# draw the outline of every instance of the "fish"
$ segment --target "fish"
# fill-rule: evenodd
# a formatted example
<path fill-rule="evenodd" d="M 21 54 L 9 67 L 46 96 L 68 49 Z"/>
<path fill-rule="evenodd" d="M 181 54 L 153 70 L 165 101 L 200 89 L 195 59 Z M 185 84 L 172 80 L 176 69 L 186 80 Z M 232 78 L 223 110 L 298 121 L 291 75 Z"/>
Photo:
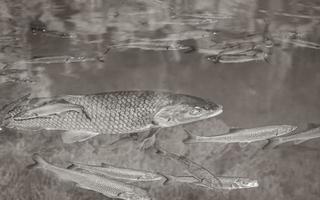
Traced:
<path fill-rule="evenodd" d="M 13 65 L 26 64 L 51 64 L 70 63 L 87 62 L 98 61 L 102 62 L 102 58 L 98 56 L 96 57 L 76 56 L 78 57 L 70 56 L 48 56 L 46 57 L 35 57 L 29 60 L 21 60 L 14 63 Z"/>
<path fill-rule="evenodd" d="M 306 130 L 302 132 L 286 136 L 275 138 L 270 139 L 268 143 L 262 148 L 264 149 L 268 149 L 275 148 L 280 145 L 284 143 L 290 142 L 294 142 L 295 145 L 300 144 L 309 140 L 315 139 L 320 137 L 320 126 L 319 124 L 309 123 L 308 126 L 307 130 Z"/>
<path fill-rule="evenodd" d="M 269 59 L 269 54 L 261 50 L 253 49 L 245 52 L 241 52 L 237 54 L 228 54 L 230 53 L 225 54 L 222 52 L 221 54 L 217 55 L 215 55 L 207 56 L 207 59 L 214 62 L 215 63 L 243 63 L 255 61 L 265 61 L 269 63 L 268 57 Z"/>
<path fill-rule="evenodd" d="M 194 18 L 196 19 L 175 19 L 168 21 L 148 21 L 147 23 L 150 25 L 181 25 L 183 26 L 188 25 L 193 26 L 207 24 L 214 24 L 218 22 L 218 20 L 216 19 L 198 19 Z"/>
<path fill-rule="evenodd" d="M 195 39 L 210 38 L 214 37 L 214 33 L 209 31 L 195 30 L 192 31 L 188 31 L 177 33 L 172 33 L 165 35 L 167 36 L 162 38 L 144 39 L 138 39 L 139 41 L 143 41 L 160 42 L 174 42 L 186 40 L 192 39 L 197 40 Z"/>
<path fill-rule="evenodd" d="M 110 198 L 117 198 L 127 200 L 151 200 L 150 196 L 148 195 L 147 191 L 133 185 L 110 179 L 92 174 L 83 173 L 81 172 L 67 169 L 58 167 L 49 163 L 45 160 L 38 154 L 33 154 L 32 157 L 35 163 L 27 168 L 40 168 L 41 170 L 48 171 L 54 174 L 61 180 L 68 181 L 76 183 L 76 186 L 85 189 L 94 191 L 102 194 Z"/>
<path fill-rule="evenodd" d="M 203 184 L 211 188 L 217 188 L 222 186 L 221 180 L 214 174 L 207 169 L 200 165 L 190 160 L 183 156 L 172 153 L 162 149 L 157 143 L 155 147 L 157 154 L 179 162 L 180 163 L 184 166 L 189 174 L 194 177 L 199 181 L 199 184 Z M 171 177 L 167 177 L 168 181 Z M 166 183 L 165 181 L 164 184 Z"/>
<path fill-rule="evenodd" d="M 52 104 L 47 104 L 25 111 L 27 112 L 21 113 L 20 112 L 20 116 L 14 116 L 14 119 L 17 120 L 23 120 L 36 118 L 43 117 L 49 117 L 53 115 L 56 115 L 61 116 L 66 113 L 69 112 L 71 112 L 84 113 L 87 117 L 89 120 L 90 118 L 84 111 L 84 110 L 83 106 L 81 106 L 69 103 L 54 103 Z"/>
<path fill-rule="evenodd" d="M 242 177 L 219 176 L 218 176 L 216 177 L 220 180 L 222 185 L 220 186 L 215 187 L 215 189 L 224 189 L 228 190 L 239 189 L 250 188 L 254 188 L 259 186 L 258 181 L 255 179 L 248 178 Z M 177 176 L 165 175 L 165 177 L 169 180 L 164 184 L 169 184 L 175 182 L 194 184 L 198 186 L 207 188 L 212 189 L 206 185 L 202 184 L 198 179 L 192 176 Z"/>
<path fill-rule="evenodd" d="M 222 106 L 208 100 L 190 95 L 167 92 L 155 91 L 141 91 L 115 91 L 96 94 L 78 95 L 64 95 L 55 97 L 43 98 L 29 98 L 14 107 L 8 115 L 5 115 L 7 120 L 3 121 L 2 126 L 13 129 L 32 130 L 51 130 L 64 131 L 62 134 L 62 139 L 64 143 L 82 142 L 100 134 L 124 134 L 137 133 L 159 128 L 172 127 L 214 117 L 222 113 Z M 30 119 L 17 120 L 13 117 L 17 115 L 40 105 L 48 103 L 63 102 L 83 107 L 83 112 L 67 112 L 62 116 L 53 115 L 48 118 L 44 118 L 38 117 Z M 53 113 L 58 113 L 66 110 L 64 109 L 60 110 L 56 109 Z M 46 114 L 52 114 L 51 110 Z"/>
<path fill-rule="evenodd" d="M 135 41 L 137 42 L 132 42 L 125 44 L 113 45 L 108 48 L 112 48 L 125 49 L 135 48 L 143 50 L 163 51 L 174 50 L 172 51 L 181 50 L 190 50 L 192 47 L 184 45 L 174 42 L 164 42 L 154 41 L 156 42 L 148 41 Z"/>
<path fill-rule="evenodd" d="M 181 17 L 179 18 L 183 17 L 192 18 L 209 19 L 230 19 L 234 17 L 235 16 L 225 14 L 221 14 L 217 13 L 217 14 L 208 13 L 205 13 L 201 14 L 180 14 L 176 16 L 173 17 Z"/>
<path fill-rule="evenodd" d="M 80 171 L 85 171 L 89 173 L 96 174 L 100 176 L 105 176 L 109 178 L 115 179 L 128 182 L 135 182 L 156 181 L 165 181 L 166 179 L 165 177 L 158 173 L 151 172 L 149 171 L 139 170 L 127 168 L 119 167 L 109 164 L 105 163 L 101 163 L 101 165 L 93 165 L 77 163 L 72 162 L 72 164 L 67 168 L 70 169 Z"/>
<path fill-rule="evenodd" d="M 185 130 L 188 136 L 183 142 L 186 144 L 195 143 L 249 143 L 258 141 L 267 140 L 271 138 L 278 137 L 289 133 L 293 131 L 297 128 L 296 126 L 288 125 L 272 125 L 270 126 L 266 126 L 246 129 L 238 128 L 233 128 L 229 130 L 229 133 L 220 135 L 210 136 L 198 136 L 192 135 L 189 131 Z"/>

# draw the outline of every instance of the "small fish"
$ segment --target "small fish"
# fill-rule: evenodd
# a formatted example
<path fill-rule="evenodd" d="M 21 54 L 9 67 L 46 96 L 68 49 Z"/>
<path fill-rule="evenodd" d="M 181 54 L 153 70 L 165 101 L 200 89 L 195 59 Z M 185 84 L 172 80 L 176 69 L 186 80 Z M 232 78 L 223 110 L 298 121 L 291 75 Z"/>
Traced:
<path fill-rule="evenodd" d="M 315 139 L 320 137 L 320 125 L 318 124 L 309 123 L 307 130 L 302 132 L 286 136 L 270 139 L 269 142 L 262 148 L 267 149 L 274 148 L 284 143 L 290 142 L 294 142 L 294 144 L 300 144 L 309 140 Z"/>
<path fill-rule="evenodd" d="M 245 52 L 242 52 L 238 54 L 224 54 L 223 52 L 219 55 L 215 55 L 207 56 L 207 59 L 214 62 L 215 63 L 243 63 L 255 61 L 264 61 L 269 62 L 268 58 L 269 56 L 269 54 L 263 51 L 262 51 L 254 49 L 253 50 L 249 50 Z"/>
<path fill-rule="evenodd" d="M 222 14 L 217 13 L 217 14 L 208 13 L 205 13 L 201 14 L 181 14 L 173 17 L 179 17 L 179 18 L 183 17 L 192 18 L 209 19 L 216 19 L 214 20 L 223 19 L 230 19 L 234 17 L 232 15 Z"/>
<path fill-rule="evenodd" d="M 14 65 L 25 64 L 52 64 L 69 63 L 88 62 L 97 61 L 101 61 L 101 58 L 99 57 L 90 57 L 80 56 L 76 57 L 70 56 L 49 56 L 47 57 L 34 57 L 33 59 L 27 60 L 23 60 L 15 62 Z"/>
<path fill-rule="evenodd" d="M 190 160 L 183 156 L 178 155 L 164 150 L 157 145 L 155 148 L 157 150 L 156 153 L 160 155 L 165 156 L 171 159 L 179 162 L 186 168 L 188 173 L 199 181 L 199 184 L 203 184 L 211 188 L 218 188 L 222 186 L 222 184 L 219 178 L 207 169 L 200 165 Z M 171 177 L 167 177 L 168 179 Z M 164 184 L 166 183 L 165 181 Z"/>
<path fill-rule="evenodd" d="M 81 188 L 98 192 L 110 198 L 117 198 L 127 200 L 149 200 L 151 199 L 146 191 L 138 187 L 118 181 L 99 176 L 92 174 L 83 173 L 78 171 L 70 170 L 58 167 L 51 164 L 46 161 L 37 154 L 33 154 L 32 159 L 36 162 L 32 166 L 51 172 L 56 175 L 59 179 L 76 183 L 77 186 Z"/>
<path fill-rule="evenodd" d="M 98 165 L 92 165 L 76 163 L 72 163 L 68 168 L 69 169 L 81 171 L 86 171 L 90 173 L 96 174 L 100 176 L 105 176 L 108 178 L 110 178 L 128 182 L 147 181 L 156 181 L 165 180 L 166 178 L 158 173 L 155 173 L 147 171 L 132 169 L 119 167 L 112 165 L 104 163 L 103 162 L 100 166 Z"/>
<path fill-rule="evenodd" d="M 259 185 L 257 180 L 249 178 L 239 177 L 238 177 L 218 176 L 217 177 L 221 182 L 222 185 L 220 186 L 215 187 L 215 189 L 225 189 L 229 190 L 238 189 L 251 188 L 258 187 Z M 206 188 L 213 189 L 201 183 L 200 183 L 198 179 L 192 176 L 177 176 L 165 175 L 165 177 L 169 180 L 164 184 L 168 184 L 172 182 L 176 182 L 194 184 L 198 186 L 204 187 Z"/>
<path fill-rule="evenodd" d="M 7 120 L 3 121 L 3 126 L 8 128 L 36 130 L 42 129 L 47 130 L 56 130 L 65 131 L 62 136 L 63 141 L 66 143 L 81 142 L 100 134 L 127 134 L 139 132 L 149 131 L 154 128 L 162 128 L 176 126 L 214 117 L 222 113 L 222 106 L 201 98 L 188 95 L 154 91 L 116 91 L 97 94 L 79 95 L 69 95 L 47 98 L 43 98 L 27 99 L 16 106 L 5 116 Z M 53 114 L 50 118 L 36 118 L 20 120 L 15 120 L 11 115 L 25 112 L 31 108 L 37 107 L 39 101 L 43 104 L 54 102 L 62 102 L 80 106 L 84 108 L 85 112 L 67 112 L 61 117 Z M 66 110 L 55 109 L 54 113 L 60 113 Z"/>
<path fill-rule="evenodd" d="M 214 36 L 214 33 L 207 31 L 196 30 L 192 31 L 189 31 L 177 33 L 172 33 L 165 35 L 167 36 L 162 38 L 146 39 L 138 39 L 141 41 L 161 42 L 174 42 L 186 40 L 193 39 L 195 40 L 205 38 L 210 38 Z"/>
<path fill-rule="evenodd" d="M 173 51 L 180 50 L 190 50 L 191 48 L 191 47 L 174 42 L 163 42 L 155 41 L 157 42 L 147 41 L 139 41 L 137 42 L 131 42 L 127 44 L 124 44 L 114 45 L 109 48 L 115 48 L 126 49 L 135 48 L 143 50 L 164 51 L 173 50 Z"/>
<path fill-rule="evenodd" d="M 193 26 L 207 24 L 213 24 L 218 22 L 218 20 L 214 19 L 172 19 L 174 20 L 166 21 L 147 21 L 148 25 L 180 25 L 184 26 L 186 25 Z"/>
<path fill-rule="evenodd" d="M 89 120 L 90 118 L 86 113 L 83 106 L 81 106 L 69 103 L 51 103 L 53 104 L 48 104 L 44 105 L 28 110 L 25 112 L 19 114 L 19 116 L 15 116 L 14 119 L 15 120 L 23 120 L 36 118 L 43 117 L 49 117 L 53 115 L 63 116 L 62 115 L 68 113 L 66 112 L 71 112 L 84 113 L 87 117 Z"/>
<path fill-rule="evenodd" d="M 217 135 L 215 136 L 196 136 L 191 134 L 186 130 L 188 137 L 183 141 L 185 144 L 194 143 L 249 143 L 263 140 L 267 140 L 271 138 L 278 137 L 289 133 L 293 131 L 297 128 L 296 126 L 286 125 L 275 125 L 271 126 L 267 126 L 254 128 L 244 129 L 235 128 L 230 130 L 228 134 Z"/>

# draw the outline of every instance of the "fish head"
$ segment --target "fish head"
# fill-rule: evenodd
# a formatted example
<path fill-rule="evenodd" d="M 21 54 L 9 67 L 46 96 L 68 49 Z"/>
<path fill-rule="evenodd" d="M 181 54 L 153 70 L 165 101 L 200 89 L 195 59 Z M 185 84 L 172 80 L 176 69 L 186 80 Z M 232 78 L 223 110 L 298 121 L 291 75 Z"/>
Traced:
<path fill-rule="evenodd" d="M 253 179 L 247 178 L 239 178 L 237 179 L 236 179 L 234 183 L 237 187 L 238 188 L 248 188 L 257 187 L 259 186 L 258 181 Z"/>
<path fill-rule="evenodd" d="M 161 127 L 167 127 L 179 125 L 197 121 L 209 118 L 214 117 L 222 113 L 222 106 L 212 102 L 213 101 L 206 100 L 201 98 L 188 95 L 176 94 L 168 97 L 171 102 L 170 104 L 162 107 L 156 114 L 153 119 L 155 123 Z"/>
<path fill-rule="evenodd" d="M 278 128 L 277 129 L 276 134 L 275 132 L 275 136 L 281 136 L 289 133 L 293 131 L 298 127 L 296 126 L 287 125 L 283 125 Z"/>

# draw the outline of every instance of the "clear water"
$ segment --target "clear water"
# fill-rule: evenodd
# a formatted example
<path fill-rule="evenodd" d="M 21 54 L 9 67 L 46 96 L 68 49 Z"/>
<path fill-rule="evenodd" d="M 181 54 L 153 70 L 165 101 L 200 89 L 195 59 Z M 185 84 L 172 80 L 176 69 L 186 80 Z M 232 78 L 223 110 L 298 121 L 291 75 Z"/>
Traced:
<path fill-rule="evenodd" d="M 0 67 L 4 68 L 0 74 L 1 92 L 0 104 L 4 105 L 30 92 L 34 96 L 53 96 L 63 94 L 85 94 L 117 90 L 141 89 L 146 90 L 166 90 L 208 98 L 224 106 L 224 112 L 219 117 L 184 126 L 194 133 L 201 135 L 214 135 L 227 131 L 227 125 L 231 127 L 254 127 L 273 124 L 288 124 L 297 125 L 301 131 L 311 122 L 320 123 L 320 69 L 320 50 L 290 43 L 290 34 L 297 33 L 302 40 L 315 43 L 320 42 L 320 4 L 316 1 L 298 1 L 272 0 L 266 1 L 250 0 L 208 1 L 123 0 L 59 1 L 50 0 L 40 1 L 4 1 L 0 2 Z M 184 145 L 181 141 L 185 136 L 182 127 L 161 130 L 159 137 L 161 145 L 170 151 L 184 155 L 219 175 L 239 176 L 257 178 L 261 186 L 252 189 L 228 191 L 208 190 L 184 184 L 176 184 L 168 186 L 153 184 L 149 191 L 154 199 L 202 199 L 282 199 L 299 200 L 303 198 L 311 200 L 320 198 L 320 158 L 319 139 L 295 146 L 289 144 L 273 150 L 261 150 L 264 141 L 248 145 L 231 144 L 227 145 L 207 144 Z M 101 194 L 78 188 L 74 184 L 60 181 L 56 178 L 39 170 L 30 170 L 25 167 L 32 163 L 31 155 L 37 152 L 50 161 L 60 166 L 68 166 L 68 160 L 94 164 L 106 162 L 121 166 L 162 172 L 175 175 L 183 175 L 182 168 L 178 163 L 137 150 L 135 143 L 127 142 L 112 150 L 106 145 L 117 138 L 109 136 L 100 136 L 86 142 L 69 145 L 63 143 L 58 135 L 43 131 L 36 133 L 12 130 L 0 134 L 0 199 L 50 200 L 55 199 L 77 200 L 94 199 L 109 199 Z M 263 35 L 266 17 L 269 24 L 268 34 L 281 39 L 270 50 L 267 62 L 263 60 L 241 63 L 215 63 L 207 59 L 207 55 L 201 53 L 199 49 L 208 49 L 216 42 L 221 42 L 244 38 L 249 34 Z M 212 37 L 195 39 L 187 38 L 182 43 L 196 48 L 191 53 L 183 50 L 150 50 L 114 48 L 104 53 L 111 45 L 116 45 L 137 38 L 151 39 L 168 37 L 172 33 L 182 34 L 189 31 L 200 31 L 212 33 Z M 182 19 L 176 20 L 173 15 L 199 14 L 214 13 L 222 18 L 213 23 L 199 23 L 186 25 Z M 33 58 L 61 56 L 46 63 L 30 63 Z M 82 55 L 82 62 L 72 62 L 69 56 L 78 58 Z"/>

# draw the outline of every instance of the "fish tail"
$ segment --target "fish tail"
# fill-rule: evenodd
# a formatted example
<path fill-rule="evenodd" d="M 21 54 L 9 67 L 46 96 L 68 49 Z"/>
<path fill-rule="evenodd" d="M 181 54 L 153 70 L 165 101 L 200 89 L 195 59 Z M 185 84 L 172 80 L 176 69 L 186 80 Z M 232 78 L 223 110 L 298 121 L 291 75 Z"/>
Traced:
<path fill-rule="evenodd" d="M 184 129 L 187 135 L 187 139 L 186 137 L 183 141 L 184 145 L 185 144 L 195 143 L 197 140 L 196 136 L 192 135 L 189 131 Z"/>
<path fill-rule="evenodd" d="M 32 160 L 35 162 L 32 164 L 27 166 L 28 169 L 39 168 L 44 166 L 48 164 L 38 153 L 36 153 L 32 155 Z"/>
<path fill-rule="evenodd" d="M 169 175 L 165 175 L 161 174 L 164 178 L 165 176 L 165 179 L 162 183 L 162 185 L 168 185 L 172 183 L 173 182 L 177 182 L 176 177 Z"/>
<path fill-rule="evenodd" d="M 263 147 L 264 150 L 271 149 L 275 148 L 282 143 L 281 139 L 279 138 L 270 138 L 272 139 L 268 139 L 268 143 L 265 145 Z"/>

